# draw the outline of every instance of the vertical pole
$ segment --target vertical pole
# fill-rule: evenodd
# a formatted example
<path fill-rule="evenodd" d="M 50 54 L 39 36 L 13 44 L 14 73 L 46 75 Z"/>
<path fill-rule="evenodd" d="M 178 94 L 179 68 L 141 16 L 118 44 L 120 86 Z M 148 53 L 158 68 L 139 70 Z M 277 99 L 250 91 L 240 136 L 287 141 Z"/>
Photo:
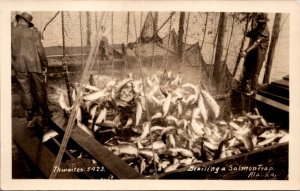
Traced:
<path fill-rule="evenodd" d="M 215 81 L 218 85 L 219 84 L 221 79 L 220 78 L 221 72 L 222 74 L 223 66 L 222 59 L 223 45 L 225 30 L 225 13 L 221 11 L 218 24 L 218 33 L 216 49 L 215 56 L 214 68 L 213 75 L 215 77 Z"/>
<path fill-rule="evenodd" d="M 64 59 L 65 57 L 65 36 L 64 21 L 64 13 L 62 10 L 61 15 L 62 29 L 62 47 L 63 45 L 62 53 Z"/>
<path fill-rule="evenodd" d="M 81 57 L 81 64 L 83 68 L 83 49 L 82 34 L 82 12 L 79 12 L 80 27 L 80 43 Z"/>
<path fill-rule="evenodd" d="M 158 12 L 153 12 L 153 32 L 156 34 L 154 35 L 158 35 L 156 33 L 158 29 Z"/>
<path fill-rule="evenodd" d="M 86 14 L 86 20 L 87 34 L 87 47 L 90 47 L 91 45 L 91 17 L 90 12 L 87 11 Z"/>
<path fill-rule="evenodd" d="M 181 59 L 183 54 L 183 40 L 184 28 L 185 12 L 180 12 L 179 24 L 178 35 L 178 55 L 179 59 Z"/>
<path fill-rule="evenodd" d="M 271 41 L 270 43 L 269 50 L 267 57 L 266 68 L 264 76 L 263 83 L 269 83 L 270 79 L 270 75 L 273 62 L 274 55 L 275 51 L 276 45 L 277 44 L 280 30 L 280 27 L 281 13 L 276 13 L 275 16 L 274 25 L 273 25 Z"/>
<path fill-rule="evenodd" d="M 62 36 L 63 52 L 62 65 L 63 69 L 65 82 L 68 96 L 69 105 L 72 105 L 72 99 L 71 95 L 70 84 L 68 68 L 66 60 L 66 56 L 65 47 L 66 49 L 65 42 L 65 36 L 64 19 L 64 13 L 63 10 L 61 15 L 62 27 Z"/>
<path fill-rule="evenodd" d="M 232 79 L 234 78 L 237 72 L 240 62 L 242 57 L 241 56 L 242 50 L 243 52 L 245 42 L 246 40 L 246 36 L 244 35 L 242 40 L 240 48 L 238 57 L 237 58 L 237 62 L 236 60 L 235 66 L 232 77 Z M 245 26 L 245 31 L 249 30 L 248 29 L 248 26 L 250 22 L 250 17 L 249 19 L 250 14 L 248 12 L 247 14 L 247 20 Z"/>

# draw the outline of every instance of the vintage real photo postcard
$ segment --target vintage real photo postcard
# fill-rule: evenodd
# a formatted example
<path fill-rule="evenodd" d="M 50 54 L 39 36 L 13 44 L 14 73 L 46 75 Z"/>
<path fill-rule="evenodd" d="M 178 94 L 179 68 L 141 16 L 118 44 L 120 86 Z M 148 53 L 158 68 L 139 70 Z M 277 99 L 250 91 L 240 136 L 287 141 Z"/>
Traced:
<path fill-rule="evenodd" d="M 1 136 L 1 177 L 2 189 L 183 189 L 241 189 L 245 188 L 260 189 L 299 189 L 299 166 L 297 162 L 299 139 L 297 116 L 299 103 L 296 99 L 299 91 L 297 81 L 299 42 L 299 2 L 227 1 L 210 2 L 206 1 L 112 1 L 65 1 L 59 2 L 29 1 L 25 3 L 6 2 L 1 10 L 3 25 L 1 32 Z"/>

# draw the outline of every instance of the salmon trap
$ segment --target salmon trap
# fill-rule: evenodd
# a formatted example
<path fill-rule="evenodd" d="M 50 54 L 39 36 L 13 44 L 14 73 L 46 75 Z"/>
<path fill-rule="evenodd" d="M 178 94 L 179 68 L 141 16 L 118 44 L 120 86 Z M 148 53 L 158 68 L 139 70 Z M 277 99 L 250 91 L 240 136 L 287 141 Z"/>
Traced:
<path fill-rule="evenodd" d="M 247 113 L 232 117 L 227 121 L 220 119 L 220 106 L 207 90 L 194 84 L 186 82 L 180 74 L 174 74 L 168 72 L 145 76 L 144 80 L 135 80 L 131 73 L 124 79 L 104 79 L 105 83 L 101 77 L 93 74 L 89 84 L 84 84 L 81 92 L 77 83 L 72 84 L 72 95 L 73 103 L 79 95 L 81 101 L 77 107 L 71 106 L 65 101 L 67 93 L 62 90 L 56 91 L 60 94 L 58 102 L 67 119 L 72 110 L 76 110 L 76 128 L 80 128 L 101 143 L 109 150 L 119 157 L 141 174 L 147 177 L 152 175 L 171 171 L 181 168 L 248 152 L 279 143 L 288 142 L 288 134 L 287 130 L 280 129 L 278 125 L 266 121 L 256 109 L 254 113 Z M 101 79 L 102 86 L 98 84 Z"/>

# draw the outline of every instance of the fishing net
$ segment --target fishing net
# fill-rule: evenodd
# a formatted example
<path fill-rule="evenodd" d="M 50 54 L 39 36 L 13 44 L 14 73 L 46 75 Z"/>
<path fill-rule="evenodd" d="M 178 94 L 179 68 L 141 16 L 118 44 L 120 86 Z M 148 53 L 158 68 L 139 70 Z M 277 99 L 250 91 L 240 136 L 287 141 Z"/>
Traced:
<path fill-rule="evenodd" d="M 134 77 L 138 75 L 136 56 L 133 49 L 138 46 L 141 53 L 143 70 L 145 74 L 151 72 L 167 70 L 176 73 L 182 73 L 187 81 L 197 84 L 201 82 L 205 84 L 211 93 L 215 95 L 225 95 L 229 93 L 231 88 L 233 74 L 236 66 L 241 47 L 244 43 L 243 39 L 248 17 L 246 13 L 213 13 L 215 12 L 203 13 L 195 12 L 185 13 L 183 25 L 182 44 L 182 52 L 178 53 L 180 46 L 178 38 L 180 38 L 178 33 L 179 27 L 180 13 L 162 12 L 155 13 L 149 12 L 109 12 L 105 22 L 105 26 L 99 26 L 101 12 L 63 12 L 61 16 L 62 22 L 63 34 L 62 38 L 63 42 L 62 47 L 65 61 L 68 66 L 68 70 L 71 83 L 79 81 L 91 47 L 95 42 L 96 33 L 97 29 L 102 28 L 104 32 L 99 44 L 102 48 L 99 49 L 92 72 L 104 76 L 124 76 L 132 71 Z M 232 82 L 239 80 L 239 75 L 236 75 Z M 182 59 L 178 59 L 178 54 L 182 54 Z M 237 73 L 240 73 L 242 67 L 239 67 Z M 152 37 L 157 29 L 157 35 Z"/>

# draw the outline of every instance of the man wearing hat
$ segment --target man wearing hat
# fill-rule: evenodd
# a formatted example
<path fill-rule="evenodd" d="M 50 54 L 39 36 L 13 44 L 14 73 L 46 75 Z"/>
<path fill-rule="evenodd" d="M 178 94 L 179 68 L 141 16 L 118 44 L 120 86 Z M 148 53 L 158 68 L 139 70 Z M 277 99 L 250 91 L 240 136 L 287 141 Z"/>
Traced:
<path fill-rule="evenodd" d="M 12 27 L 11 36 L 12 64 L 12 66 L 16 74 L 16 78 L 20 86 L 22 93 L 22 105 L 26 112 L 29 127 L 32 122 L 35 112 L 39 112 L 42 117 L 42 124 L 45 128 L 46 131 L 48 127 L 48 108 L 47 104 L 46 81 L 46 75 L 48 64 L 45 52 L 39 35 L 37 30 L 31 28 L 35 25 L 31 22 L 33 18 L 31 14 L 27 12 L 25 12 L 16 15 L 17 27 Z"/>
<path fill-rule="evenodd" d="M 269 43 L 269 32 L 267 24 L 268 21 L 267 14 L 263 13 L 258 13 L 256 20 L 256 27 L 250 31 L 246 33 L 246 36 L 250 38 L 250 43 L 248 48 L 242 52 L 241 56 L 245 58 L 243 76 L 241 83 L 241 90 L 246 92 L 247 95 L 256 95 L 258 88 L 258 78 L 268 49 Z M 250 90 L 248 83 L 250 80 Z"/>

